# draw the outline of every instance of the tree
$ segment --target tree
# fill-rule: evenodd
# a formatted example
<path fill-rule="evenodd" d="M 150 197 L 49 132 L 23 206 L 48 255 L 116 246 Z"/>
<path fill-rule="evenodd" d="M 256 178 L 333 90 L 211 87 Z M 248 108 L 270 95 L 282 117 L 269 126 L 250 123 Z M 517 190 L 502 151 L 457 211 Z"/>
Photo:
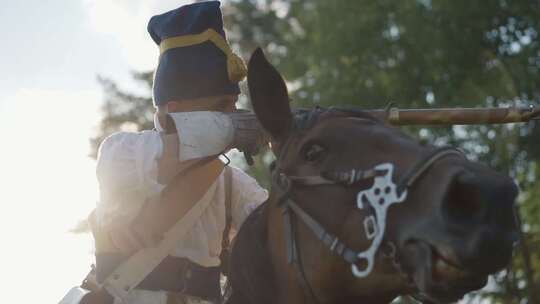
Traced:
<path fill-rule="evenodd" d="M 97 135 L 91 139 L 91 156 L 97 157 L 99 144 L 103 141 L 104 138 L 115 132 L 122 131 L 138 131 L 153 128 L 153 115 L 154 111 L 150 91 L 152 87 L 152 80 L 153 72 L 132 72 L 134 80 L 142 86 L 142 89 L 148 91 L 147 95 L 140 96 L 120 89 L 114 81 L 102 77 L 98 77 L 98 81 L 101 85 L 105 94 L 104 104 L 101 108 L 102 116 Z"/>

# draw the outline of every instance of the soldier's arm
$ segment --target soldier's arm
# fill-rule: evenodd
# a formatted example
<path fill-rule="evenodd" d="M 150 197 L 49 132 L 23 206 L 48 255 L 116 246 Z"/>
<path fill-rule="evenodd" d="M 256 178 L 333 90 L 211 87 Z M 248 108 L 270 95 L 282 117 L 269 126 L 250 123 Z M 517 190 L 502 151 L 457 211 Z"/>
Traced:
<path fill-rule="evenodd" d="M 259 185 L 256 180 L 241 170 L 236 168 L 232 168 L 233 172 L 232 195 L 232 213 L 233 219 L 232 224 L 232 228 L 237 231 L 239 230 L 242 224 L 249 215 L 253 211 L 268 199 L 268 191 Z"/>
<path fill-rule="evenodd" d="M 99 149 L 96 174 L 98 179 L 100 191 L 100 200 L 94 214 L 94 228 L 100 232 L 100 239 L 109 240 L 118 250 L 128 253 L 135 251 L 151 239 L 147 234 L 133 234 L 133 222 L 145 205 L 159 197 L 160 193 L 164 186 L 157 182 L 157 162 L 162 152 L 162 143 L 158 132 L 152 131 L 145 131 L 140 133 L 126 132 L 115 133 L 104 140 Z"/>

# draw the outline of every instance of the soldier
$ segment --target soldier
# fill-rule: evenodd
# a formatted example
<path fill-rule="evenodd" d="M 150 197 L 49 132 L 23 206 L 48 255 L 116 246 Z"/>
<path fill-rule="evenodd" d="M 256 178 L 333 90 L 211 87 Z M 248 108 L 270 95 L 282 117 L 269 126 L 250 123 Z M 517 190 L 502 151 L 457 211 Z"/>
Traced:
<path fill-rule="evenodd" d="M 154 76 L 153 100 L 157 110 L 155 116 L 155 130 L 136 133 L 123 132 L 114 134 L 104 140 L 99 149 L 97 172 L 100 189 L 100 200 L 91 221 L 96 243 L 97 283 L 103 283 L 120 263 L 142 248 L 158 246 L 164 234 L 175 222 L 184 220 L 195 205 L 206 204 L 201 212 L 167 256 L 123 301 L 129 304 L 156 303 L 211 303 L 220 298 L 220 258 L 222 247 L 228 243 L 229 228 L 238 229 L 249 213 L 267 199 L 267 192 L 259 186 L 255 180 L 237 168 L 224 166 L 216 156 L 233 147 L 252 153 L 264 141 L 253 120 L 240 113 L 234 113 L 239 91 L 238 82 L 245 77 L 246 71 L 243 61 L 231 51 L 225 37 L 219 1 L 211 1 L 187 5 L 151 18 L 148 28 L 151 37 L 160 49 L 159 63 Z M 229 196 L 230 211 L 225 206 Z"/>

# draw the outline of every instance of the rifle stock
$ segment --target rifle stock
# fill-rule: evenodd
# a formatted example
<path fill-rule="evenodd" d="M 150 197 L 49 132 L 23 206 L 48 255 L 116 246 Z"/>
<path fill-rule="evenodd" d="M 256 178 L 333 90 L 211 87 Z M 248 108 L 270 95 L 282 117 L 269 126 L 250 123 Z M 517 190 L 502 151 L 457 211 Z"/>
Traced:
<path fill-rule="evenodd" d="M 366 111 L 379 119 L 384 120 L 393 125 L 462 125 L 485 124 L 501 124 L 526 122 L 540 119 L 540 108 L 536 108 L 531 106 L 531 107 L 490 108 L 450 108 L 428 109 L 399 109 L 394 107 L 387 110 L 378 109 L 370 110 Z"/>

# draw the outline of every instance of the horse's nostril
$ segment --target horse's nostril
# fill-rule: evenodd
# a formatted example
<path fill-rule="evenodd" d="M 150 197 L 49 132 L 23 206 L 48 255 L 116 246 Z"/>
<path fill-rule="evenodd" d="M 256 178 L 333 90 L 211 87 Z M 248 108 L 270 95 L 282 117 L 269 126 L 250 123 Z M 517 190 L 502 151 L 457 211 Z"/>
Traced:
<path fill-rule="evenodd" d="M 516 195 L 515 185 L 508 179 L 504 179 L 497 177 L 490 177 L 479 174 L 474 174 L 468 171 L 454 177 L 448 189 L 442 205 L 443 216 L 452 223 L 463 224 L 487 224 L 495 229 L 507 228 L 511 228 L 514 221 L 513 214 L 513 207 Z"/>
<path fill-rule="evenodd" d="M 460 223 L 480 220 L 484 207 L 489 203 L 485 201 L 485 197 L 482 193 L 483 189 L 477 182 L 475 175 L 467 172 L 459 175 L 454 178 L 448 190 L 443 203 L 443 213 L 446 218 L 452 221 L 459 221 Z"/>

